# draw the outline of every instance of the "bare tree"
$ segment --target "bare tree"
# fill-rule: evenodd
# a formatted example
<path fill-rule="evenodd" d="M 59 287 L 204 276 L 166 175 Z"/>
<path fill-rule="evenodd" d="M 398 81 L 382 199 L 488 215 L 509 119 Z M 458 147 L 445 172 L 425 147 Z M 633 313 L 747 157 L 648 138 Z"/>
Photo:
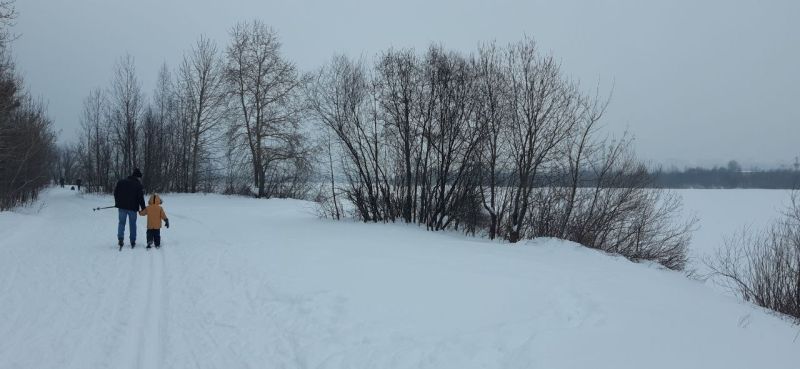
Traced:
<path fill-rule="evenodd" d="M 479 105 L 476 117 L 482 128 L 483 137 L 479 153 L 481 172 L 479 184 L 483 208 L 489 215 L 488 235 L 490 239 L 495 239 L 502 230 L 500 226 L 503 222 L 509 204 L 508 191 L 504 190 L 509 186 L 507 173 L 510 169 L 510 154 L 506 141 L 506 134 L 509 128 L 507 77 L 502 68 L 502 56 L 495 44 L 491 43 L 480 47 L 477 60 L 473 61 L 477 73 L 476 98 Z"/>
<path fill-rule="evenodd" d="M 417 199 L 417 184 L 419 180 L 416 169 L 414 164 L 418 162 L 418 148 L 421 142 L 421 131 L 415 106 L 420 95 L 420 78 L 419 63 L 413 50 L 389 50 L 381 56 L 377 64 L 374 83 L 380 107 L 385 114 L 386 128 L 386 133 L 389 137 L 386 143 L 394 148 L 398 163 L 398 167 L 396 182 L 399 188 L 398 198 L 401 203 L 400 209 L 403 220 L 408 223 L 415 221 L 415 210 Z"/>
<path fill-rule="evenodd" d="M 334 219 L 339 220 L 341 219 L 341 214 L 340 207 L 339 203 L 337 199 L 337 191 L 335 177 L 332 142 L 330 135 L 326 135 L 326 143 L 325 141 L 328 156 L 329 172 L 330 186 L 331 184 L 330 193 L 332 198 L 332 202 L 333 208 L 332 215 Z"/>
<path fill-rule="evenodd" d="M 161 180 L 158 174 L 159 166 L 165 155 L 164 151 L 165 147 L 161 144 L 163 132 L 159 124 L 159 120 L 152 105 L 148 105 L 144 110 L 140 127 L 141 137 L 141 161 L 144 175 L 142 181 L 144 188 L 150 191 L 163 191 Z"/>
<path fill-rule="evenodd" d="M 724 247 L 719 250 L 716 258 L 705 261 L 711 270 L 722 278 L 721 282 L 744 299 L 758 305 L 790 316 L 800 323 L 800 194 L 794 191 L 790 208 L 785 211 L 782 217 L 765 230 L 744 229 L 740 232 L 727 238 Z"/>
<path fill-rule="evenodd" d="M 223 121 L 226 113 L 227 91 L 224 76 L 224 65 L 218 54 L 216 43 L 202 36 L 187 56 L 185 56 L 179 70 L 178 90 L 190 113 L 190 135 L 191 139 L 190 156 L 190 192 L 197 192 L 199 172 L 198 171 L 200 159 L 210 142 L 217 136 L 215 130 Z"/>
<path fill-rule="evenodd" d="M 108 105 L 105 92 L 99 88 L 90 92 L 84 101 L 80 120 L 81 124 L 79 166 L 86 185 L 86 189 L 91 192 L 100 191 L 110 191 L 112 184 L 110 173 L 112 169 L 111 156 L 112 148 L 107 118 L 109 114 L 107 113 Z"/>
<path fill-rule="evenodd" d="M 266 176 L 270 166 L 286 160 L 293 160 L 302 150 L 296 150 L 299 144 L 298 127 L 299 114 L 302 107 L 297 101 L 303 79 L 299 77 L 294 64 L 286 60 L 281 54 L 277 32 L 259 21 L 237 24 L 231 32 L 232 40 L 227 49 L 226 79 L 239 112 L 232 121 L 238 135 L 248 148 L 258 197 L 265 197 Z"/>
<path fill-rule="evenodd" d="M 482 127 L 475 120 L 476 103 L 473 95 L 475 80 L 473 71 L 466 58 L 456 53 L 444 51 L 442 47 L 432 46 L 428 50 L 424 63 L 424 74 L 431 87 L 429 91 L 432 95 L 433 109 L 433 118 L 430 124 L 422 134 L 431 150 L 429 154 L 431 170 L 426 173 L 428 177 L 424 182 L 424 221 L 428 229 L 435 230 L 445 229 L 462 220 L 455 212 L 457 208 L 461 213 L 466 204 L 474 205 L 472 187 L 466 184 L 475 172 L 479 145 L 483 137 Z"/>
<path fill-rule="evenodd" d="M 238 127 L 232 126 L 226 130 L 225 137 L 225 146 L 223 158 L 224 162 L 224 185 L 223 192 L 229 194 L 252 195 L 252 167 L 249 162 L 249 150 L 243 147 L 239 144 L 240 138 L 238 132 Z"/>
<path fill-rule="evenodd" d="M 175 119 L 178 106 L 170 71 L 167 65 L 163 64 L 159 70 L 151 103 L 148 107 L 145 122 L 144 132 L 146 158 L 143 172 L 146 183 L 145 188 L 154 191 L 178 190 L 176 178 L 180 178 L 177 170 L 181 159 L 178 155 L 180 146 L 179 135 L 181 131 L 178 126 L 179 119 Z"/>
<path fill-rule="evenodd" d="M 605 140 L 595 141 L 597 126 L 603 115 L 610 101 L 610 97 L 602 101 L 598 97 L 599 93 L 592 97 L 582 97 L 579 103 L 578 122 L 575 128 L 575 134 L 567 141 L 565 149 L 560 154 L 566 163 L 565 167 L 566 177 L 566 185 L 561 188 L 567 191 L 565 204 L 560 226 L 557 236 L 561 238 L 568 238 L 568 228 L 571 222 L 580 188 L 585 187 L 587 183 L 586 173 L 587 165 L 586 161 L 595 156 L 601 146 L 605 145 Z"/>
<path fill-rule="evenodd" d="M 374 119 L 370 86 L 362 63 L 353 61 L 343 56 L 335 56 L 329 64 L 320 70 L 308 90 L 308 104 L 314 118 L 335 135 L 341 149 L 343 170 L 348 179 L 347 187 L 344 192 L 348 198 L 358 209 L 358 213 L 365 222 L 376 222 L 390 220 L 391 216 L 387 211 L 385 200 L 386 186 L 385 168 L 380 163 L 383 133 L 382 128 Z"/>
<path fill-rule="evenodd" d="M 16 37 L 10 30 L 10 27 L 14 24 L 17 14 L 15 6 L 15 0 L 4 0 L 0 2 L 0 49 L 5 50 L 10 42 Z"/>
<path fill-rule="evenodd" d="M 553 57 L 539 55 L 534 40 L 526 39 L 509 47 L 506 67 L 509 89 L 509 110 L 510 114 L 509 143 L 513 157 L 513 177 L 511 211 L 508 220 L 507 239 L 511 242 L 516 242 L 525 237 L 524 230 L 534 188 L 543 184 L 537 182 L 542 171 L 547 169 L 556 150 L 572 134 L 577 123 L 575 111 L 579 105 L 579 96 L 574 85 L 563 79 L 559 66 Z"/>
<path fill-rule="evenodd" d="M 143 98 L 140 85 L 136 73 L 133 56 L 127 55 L 117 62 L 110 92 L 109 100 L 110 104 L 110 119 L 113 129 L 115 143 L 120 149 L 120 165 L 117 169 L 121 172 L 115 173 L 118 177 L 129 174 L 137 164 L 137 130 L 140 123 L 143 107 Z"/>

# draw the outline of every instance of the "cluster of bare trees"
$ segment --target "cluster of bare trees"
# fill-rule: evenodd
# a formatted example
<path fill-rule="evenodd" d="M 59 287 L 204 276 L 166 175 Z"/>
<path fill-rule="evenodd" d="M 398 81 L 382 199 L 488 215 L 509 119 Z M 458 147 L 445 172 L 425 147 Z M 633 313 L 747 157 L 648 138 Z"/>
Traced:
<path fill-rule="evenodd" d="M 328 145 L 331 195 L 322 197 L 332 216 L 341 217 L 342 200 L 353 204 L 354 215 L 367 222 L 401 221 L 420 224 L 431 230 L 456 229 L 515 242 L 532 237 L 559 237 L 639 260 L 654 260 L 671 269 L 682 269 L 686 263 L 686 250 L 694 220 L 678 221 L 681 199 L 652 187 L 651 178 L 630 153 L 628 139 L 614 141 L 598 135 L 597 126 L 608 102 L 582 92 L 579 85 L 565 76 L 554 57 L 540 53 L 530 38 L 501 48 L 493 44 L 481 46 L 476 54 L 467 56 L 433 45 L 420 55 L 412 50 L 387 50 L 372 65 L 338 55 L 314 76 L 308 87 L 307 105 L 311 117 L 323 126 L 333 144 Z"/>
<path fill-rule="evenodd" d="M 17 76 L 8 43 L 14 38 L 8 29 L 16 15 L 12 1 L 1 1 L 0 6 L 0 211 L 30 202 L 36 198 L 40 190 L 49 183 L 50 164 L 55 156 L 54 134 L 42 103 L 35 100 L 23 89 L 21 77 Z"/>
<path fill-rule="evenodd" d="M 716 258 L 706 262 L 715 275 L 722 276 L 725 284 L 744 299 L 758 305 L 793 317 L 800 322 L 800 192 L 795 192 L 792 197 L 792 206 L 784 212 L 781 218 L 762 232 L 747 228 L 727 239 L 723 248 L 719 250 Z"/>
<path fill-rule="evenodd" d="M 311 165 L 309 146 L 300 133 L 302 105 L 299 100 L 303 79 L 293 64 L 282 56 L 276 31 L 256 21 L 240 24 L 233 28 L 229 45 L 222 50 L 214 41 L 201 37 L 187 53 L 175 71 L 163 65 L 151 98 L 146 100 L 136 74 L 133 58 L 127 55 L 117 63 L 111 86 L 90 92 L 84 103 L 80 141 L 61 155 L 74 152 L 76 169 L 72 171 L 93 191 L 110 191 L 116 180 L 129 174 L 135 166 L 142 169 L 145 188 L 152 191 L 206 192 L 217 191 L 254 194 L 260 197 L 302 197 L 308 191 Z"/>

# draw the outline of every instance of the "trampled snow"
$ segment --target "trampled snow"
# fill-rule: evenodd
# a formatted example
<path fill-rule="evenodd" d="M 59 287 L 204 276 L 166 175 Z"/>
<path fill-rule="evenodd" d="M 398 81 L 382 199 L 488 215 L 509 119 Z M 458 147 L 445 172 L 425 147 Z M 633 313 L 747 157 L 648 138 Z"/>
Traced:
<path fill-rule="evenodd" d="M 800 357 L 800 327 L 682 275 L 647 264 L 637 264 L 562 241 L 543 239 L 513 246 L 446 232 L 427 232 L 415 226 L 364 224 L 318 220 L 310 203 L 287 200 L 261 200 L 215 195 L 164 195 L 164 206 L 173 228 L 162 230 L 163 247 L 159 250 L 125 249 L 119 253 L 116 244 L 116 210 L 90 211 L 111 201 L 109 197 L 85 195 L 62 189 L 50 189 L 36 206 L 0 215 L 0 368 L 563 368 L 798 368 Z M 144 243 L 144 217 L 139 220 L 140 245 Z"/>

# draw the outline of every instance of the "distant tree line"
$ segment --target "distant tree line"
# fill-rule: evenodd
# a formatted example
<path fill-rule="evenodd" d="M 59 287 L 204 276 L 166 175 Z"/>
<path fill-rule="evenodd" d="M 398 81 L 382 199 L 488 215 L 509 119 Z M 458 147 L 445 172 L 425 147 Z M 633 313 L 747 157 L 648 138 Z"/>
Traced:
<path fill-rule="evenodd" d="M 41 102 L 35 99 L 24 89 L 22 78 L 17 74 L 9 44 L 14 37 L 9 28 L 16 14 L 13 1 L 0 1 L 0 211 L 28 203 L 36 199 L 41 189 L 48 185 L 50 166 L 55 156 L 55 138 L 50 121 Z"/>
<path fill-rule="evenodd" d="M 654 184 L 663 188 L 691 188 L 714 189 L 749 188 L 764 189 L 794 189 L 800 185 L 800 172 L 796 169 L 780 169 L 744 171 L 736 161 L 730 161 L 727 166 L 708 168 L 695 167 L 682 170 L 674 169 L 653 171 Z"/>

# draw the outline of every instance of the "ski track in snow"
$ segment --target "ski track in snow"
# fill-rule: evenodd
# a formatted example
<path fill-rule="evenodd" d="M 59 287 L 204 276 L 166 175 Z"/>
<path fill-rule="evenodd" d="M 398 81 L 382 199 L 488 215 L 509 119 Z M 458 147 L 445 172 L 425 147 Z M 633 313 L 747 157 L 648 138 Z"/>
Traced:
<path fill-rule="evenodd" d="M 121 342 L 119 355 L 111 355 L 118 360 L 110 366 L 120 368 L 129 367 L 133 369 L 154 368 L 159 368 L 163 366 L 164 358 L 164 348 L 166 337 L 166 313 L 168 296 L 164 287 L 166 280 L 164 273 L 166 255 L 165 250 L 143 249 L 147 245 L 142 244 L 131 250 L 127 245 L 121 252 L 120 258 L 128 258 L 132 260 L 133 266 L 122 279 L 128 279 L 128 287 L 122 290 L 127 294 L 121 299 L 125 306 L 118 306 L 118 311 L 129 311 L 119 331 Z M 135 347 L 133 351 L 124 351 L 128 347 Z M 130 255 L 131 251 L 139 254 Z M 142 250 L 146 255 L 140 255 Z"/>
<path fill-rule="evenodd" d="M 0 214 L 0 317 L 0 369 L 35 368 L 459 368 L 754 368 L 795 369 L 800 356 L 800 342 L 792 341 L 799 328 L 681 275 L 551 240 L 511 247 L 450 233 L 434 233 L 403 225 L 374 225 L 316 220 L 303 201 L 259 200 L 213 195 L 165 195 L 165 208 L 174 227 L 162 230 L 163 248 L 144 250 L 144 218 L 139 218 L 138 246 L 116 251 L 116 211 L 90 212 L 110 199 L 52 188 L 43 195 L 44 207 Z"/>
<path fill-rule="evenodd" d="M 148 262 L 149 266 L 144 270 L 146 287 L 144 299 L 145 303 L 140 310 L 144 313 L 139 319 L 137 324 L 140 328 L 136 358 L 137 365 L 133 368 L 156 368 L 160 366 L 162 357 L 160 352 L 163 345 L 163 332 L 160 328 L 163 320 L 163 296 L 162 292 L 163 278 L 163 261 L 164 253 L 159 256 L 150 256 Z"/>

